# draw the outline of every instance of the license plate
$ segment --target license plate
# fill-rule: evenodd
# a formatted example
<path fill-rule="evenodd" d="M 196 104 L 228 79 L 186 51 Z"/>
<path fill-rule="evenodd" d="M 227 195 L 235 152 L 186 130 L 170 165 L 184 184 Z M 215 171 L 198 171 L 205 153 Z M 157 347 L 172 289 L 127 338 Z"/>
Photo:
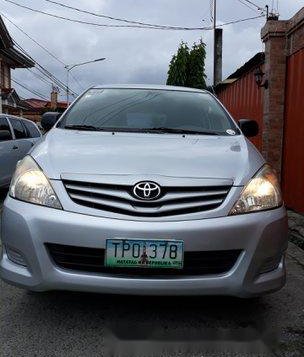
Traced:
<path fill-rule="evenodd" d="M 144 268 L 160 268 L 183 269 L 183 258 L 184 246 L 183 241 L 171 240 L 148 240 L 126 239 L 108 239 L 106 242 L 105 266 L 109 267 Z"/>

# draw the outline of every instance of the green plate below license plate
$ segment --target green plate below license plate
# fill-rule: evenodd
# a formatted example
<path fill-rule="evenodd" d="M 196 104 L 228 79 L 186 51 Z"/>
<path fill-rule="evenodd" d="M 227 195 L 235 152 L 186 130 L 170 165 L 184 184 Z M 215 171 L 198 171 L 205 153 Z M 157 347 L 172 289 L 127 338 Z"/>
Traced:
<path fill-rule="evenodd" d="M 148 240 L 126 239 L 108 239 L 106 242 L 105 266 L 109 267 L 146 268 L 161 268 L 182 269 L 183 267 L 184 246 L 183 241 L 171 240 Z"/>

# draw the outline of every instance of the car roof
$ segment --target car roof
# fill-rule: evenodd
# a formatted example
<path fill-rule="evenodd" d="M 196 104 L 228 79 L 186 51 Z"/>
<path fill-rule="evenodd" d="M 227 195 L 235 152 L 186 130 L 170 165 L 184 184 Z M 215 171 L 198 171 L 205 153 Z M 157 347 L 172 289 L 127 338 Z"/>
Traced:
<path fill-rule="evenodd" d="M 15 115 L 2 113 L 1 112 L 0 117 L 6 117 L 18 119 L 22 121 L 25 121 L 35 125 L 36 126 L 38 125 L 33 121 L 29 119 L 22 117 L 17 116 Z"/>
<path fill-rule="evenodd" d="M 112 84 L 110 85 L 98 85 L 91 88 L 96 89 L 139 89 L 158 90 L 179 91 L 207 93 L 210 93 L 207 91 L 194 88 L 176 86 L 162 85 L 156 85 L 150 84 L 152 85 L 140 84 Z"/>

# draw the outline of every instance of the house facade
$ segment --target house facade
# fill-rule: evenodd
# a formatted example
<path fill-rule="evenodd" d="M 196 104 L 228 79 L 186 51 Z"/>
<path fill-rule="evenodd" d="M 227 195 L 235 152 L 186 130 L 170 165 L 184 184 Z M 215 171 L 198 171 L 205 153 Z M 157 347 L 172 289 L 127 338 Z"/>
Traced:
<path fill-rule="evenodd" d="M 32 60 L 23 54 L 14 47 L 14 43 L 0 15 L 0 91 L 1 89 L 0 98 L 0 113 L 4 113 L 22 115 L 23 111 L 26 109 L 22 103 L 22 102 L 12 85 L 11 74 L 11 69 L 22 68 L 29 68 L 34 66 L 35 64 Z"/>

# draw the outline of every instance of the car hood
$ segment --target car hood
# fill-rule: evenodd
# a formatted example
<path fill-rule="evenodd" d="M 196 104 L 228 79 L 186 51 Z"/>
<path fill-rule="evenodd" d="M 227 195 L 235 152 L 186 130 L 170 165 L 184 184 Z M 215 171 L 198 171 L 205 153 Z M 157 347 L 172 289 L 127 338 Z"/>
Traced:
<path fill-rule="evenodd" d="M 58 179 L 78 176 L 83 177 L 87 176 L 96 177 L 100 175 L 113 176 L 133 176 L 148 180 L 156 175 L 180 178 L 227 179 L 237 186 L 244 185 L 257 171 L 264 163 L 264 159 L 250 142 L 243 135 L 229 136 L 182 135 L 170 134 L 118 133 L 78 131 L 54 128 L 50 131 L 31 153 L 32 156 L 50 179 Z"/>

